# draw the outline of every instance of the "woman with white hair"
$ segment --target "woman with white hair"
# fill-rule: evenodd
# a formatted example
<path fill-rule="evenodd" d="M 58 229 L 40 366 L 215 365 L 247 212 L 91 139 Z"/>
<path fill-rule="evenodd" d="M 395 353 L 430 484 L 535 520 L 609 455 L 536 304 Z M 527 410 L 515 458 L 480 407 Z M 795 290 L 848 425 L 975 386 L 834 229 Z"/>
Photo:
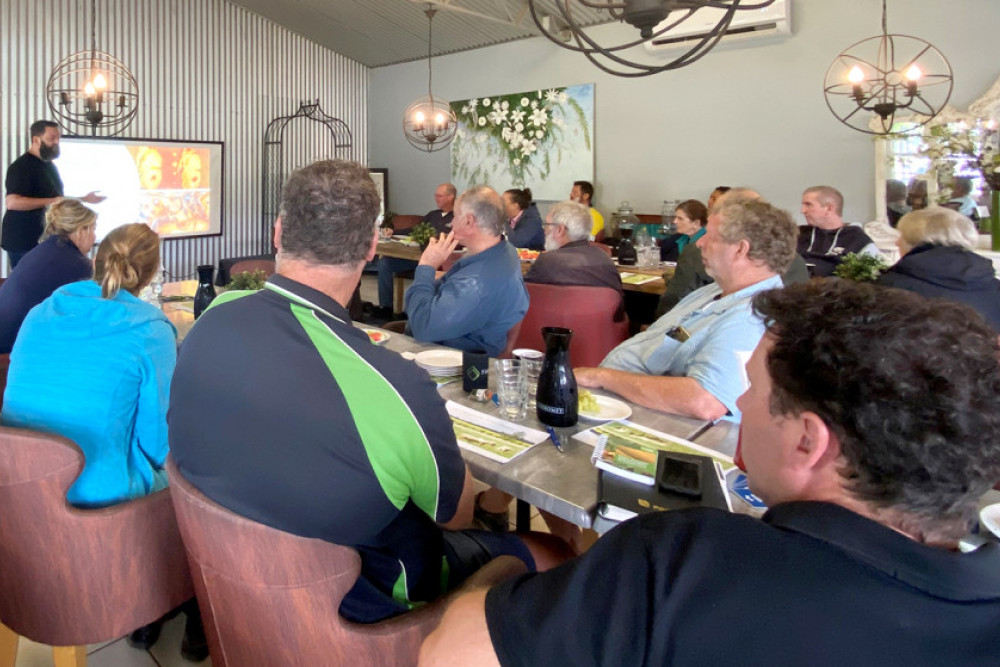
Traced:
<path fill-rule="evenodd" d="M 897 228 L 901 235 L 897 241 L 902 258 L 878 279 L 878 284 L 912 291 L 928 297 L 946 298 L 966 304 L 978 311 L 1000 333 L 1000 282 L 996 278 L 992 262 L 974 252 L 978 236 L 973 221 L 953 210 L 935 205 L 906 214 L 900 220 Z"/>

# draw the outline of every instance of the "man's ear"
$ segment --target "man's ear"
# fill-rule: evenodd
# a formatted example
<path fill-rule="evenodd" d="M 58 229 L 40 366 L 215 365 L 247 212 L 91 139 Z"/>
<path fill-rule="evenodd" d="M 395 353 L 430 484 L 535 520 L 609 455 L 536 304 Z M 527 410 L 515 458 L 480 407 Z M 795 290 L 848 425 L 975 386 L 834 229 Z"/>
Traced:
<path fill-rule="evenodd" d="M 280 216 L 279 216 L 276 221 L 274 229 L 273 240 L 274 245 L 279 253 L 282 249 L 281 243 L 282 227 L 282 220 Z"/>
<path fill-rule="evenodd" d="M 377 246 L 380 239 L 380 229 L 376 226 L 370 246 L 369 250 L 366 256 L 366 263 L 373 260 L 377 253 Z"/>
<path fill-rule="evenodd" d="M 748 257 L 750 250 L 750 242 L 746 239 L 741 239 L 738 244 L 738 255 L 741 257 Z"/>
<path fill-rule="evenodd" d="M 816 413 L 806 411 L 799 416 L 802 431 L 800 439 L 793 453 L 795 465 L 802 469 L 818 470 L 830 465 L 835 465 L 840 456 L 840 444 L 836 434 L 831 431 L 829 427 Z"/>

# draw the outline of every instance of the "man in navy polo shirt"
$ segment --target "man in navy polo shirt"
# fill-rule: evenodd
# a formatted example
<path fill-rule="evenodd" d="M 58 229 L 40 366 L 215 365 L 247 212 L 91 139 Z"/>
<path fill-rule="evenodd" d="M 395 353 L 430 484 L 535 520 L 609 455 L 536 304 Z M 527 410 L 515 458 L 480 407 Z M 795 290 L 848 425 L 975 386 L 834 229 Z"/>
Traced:
<path fill-rule="evenodd" d="M 358 549 L 362 574 L 341 605 L 341 614 L 352 621 L 373 623 L 439 597 L 498 554 L 517 555 L 531 568 L 545 569 L 569 553 L 565 546 L 546 536 L 502 536 L 460 529 L 469 525 L 472 513 L 472 486 L 442 400 L 427 373 L 395 353 L 372 344 L 364 332 L 352 326 L 346 308 L 366 263 L 376 254 L 379 196 L 366 168 L 353 162 L 322 161 L 296 171 L 284 188 L 281 214 L 274 229 L 278 271 L 260 292 L 226 292 L 196 323 L 182 346 L 172 384 L 169 417 L 170 448 L 183 475 L 214 501 L 248 518 L 299 535 L 323 539 Z"/>
<path fill-rule="evenodd" d="M 957 545 L 975 517 L 978 499 L 1000 478 L 1000 365 L 995 331 L 969 307 L 851 281 L 821 280 L 760 293 L 753 303 L 768 329 L 746 366 L 751 386 L 739 400 L 742 413 L 742 453 L 753 491 L 771 506 L 762 519 L 705 509 L 646 514 L 612 530 L 585 555 L 548 573 L 526 576 L 457 598 L 423 648 L 420 665 L 811 665 L 995 665 L 1000 655 L 1000 545 L 991 543 L 963 555 Z"/>

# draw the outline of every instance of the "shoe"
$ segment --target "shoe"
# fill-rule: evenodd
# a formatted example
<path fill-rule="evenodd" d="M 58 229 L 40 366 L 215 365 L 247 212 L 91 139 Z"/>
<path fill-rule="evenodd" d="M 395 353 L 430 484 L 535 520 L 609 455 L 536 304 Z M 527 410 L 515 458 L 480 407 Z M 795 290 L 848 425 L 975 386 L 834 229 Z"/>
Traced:
<path fill-rule="evenodd" d="M 501 533 L 509 531 L 509 510 L 502 512 L 489 512 L 481 508 L 479 504 L 479 493 L 475 501 L 474 509 L 473 526 L 479 529 L 488 531 Z"/>
<path fill-rule="evenodd" d="M 184 634 L 181 646 L 181 654 L 184 659 L 191 662 L 201 662 L 209 657 L 209 650 L 201 619 L 200 614 L 188 614 L 186 621 Z"/>
<path fill-rule="evenodd" d="M 391 307 L 373 307 L 371 311 L 371 317 L 374 319 L 388 320 L 392 319 L 393 313 Z"/>
<path fill-rule="evenodd" d="M 157 641 L 160 635 L 162 627 L 162 619 L 139 628 L 131 633 L 127 638 L 127 643 L 132 647 L 137 649 L 146 650 L 150 649 Z"/>

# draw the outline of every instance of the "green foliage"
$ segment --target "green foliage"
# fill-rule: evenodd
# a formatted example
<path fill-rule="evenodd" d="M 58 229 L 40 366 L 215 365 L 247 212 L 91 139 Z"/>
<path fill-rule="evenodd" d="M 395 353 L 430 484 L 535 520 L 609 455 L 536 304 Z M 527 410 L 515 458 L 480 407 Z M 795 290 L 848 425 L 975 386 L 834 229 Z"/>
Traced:
<path fill-rule="evenodd" d="M 252 272 L 241 272 L 231 276 L 231 280 L 227 286 L 227 290 L 259 290 L 263 288 L 267 278 L 267 274 L 262 270 L 259 269 Z"/>
<path fill-rule="evenodd" d="M 412 228 L 409 235 L 409 240 L 418 243 L 422 249 L 427 246 L 431 238 L 435 236 L 435 228 L 429 223 L 425 222 L 421 222 Z"/>
<path fill-rule="evenodd" d="M 874 282 L 888 267 L 883 258 L 861 253 L 847 253 L 834 271 L 834 275 L 840 278 L 852 280 L 856 282 Z"/>

